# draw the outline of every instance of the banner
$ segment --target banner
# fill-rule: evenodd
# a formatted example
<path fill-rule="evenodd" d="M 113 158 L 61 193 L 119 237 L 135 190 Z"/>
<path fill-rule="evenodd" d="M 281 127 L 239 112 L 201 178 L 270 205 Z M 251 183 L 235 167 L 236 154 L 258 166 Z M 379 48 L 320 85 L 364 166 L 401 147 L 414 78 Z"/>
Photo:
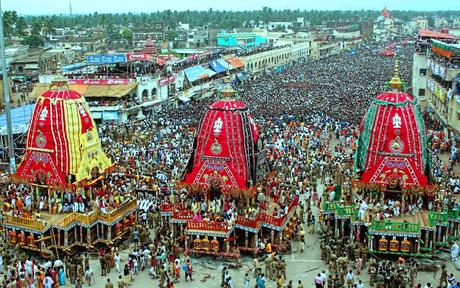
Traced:
<path fill-rule="evenodd" d="M 176 80 L 176 77 L 174 75 L 170 75 L 172 76 L 164 77 L 160 78 L 158 81 L 159 85 L 162 86 L 168 85 L 172 83 Z"/>
<path fill-rule="evenodd" d="M 129 79 L 69 79 L 68 82 L 69 85 L 125 85 L 129 84 Z"/>
<path fill-rule="evenodd" d="M 124 54 L 98 54 L 96 55 L 88 55 L 87 58 L 87 63 L 90 65 L 115 64 L 116 63 L 124 63 L 128 60 L 126 60 L 126 55 Z"/>
<path fill-rule="evenodd" d="M 133 52 L 131 53 L 127 53 L 126 55 L 127 61 L 147 61 L 148 59 L 148 57 L 146 53 L 142 52 Z"/>

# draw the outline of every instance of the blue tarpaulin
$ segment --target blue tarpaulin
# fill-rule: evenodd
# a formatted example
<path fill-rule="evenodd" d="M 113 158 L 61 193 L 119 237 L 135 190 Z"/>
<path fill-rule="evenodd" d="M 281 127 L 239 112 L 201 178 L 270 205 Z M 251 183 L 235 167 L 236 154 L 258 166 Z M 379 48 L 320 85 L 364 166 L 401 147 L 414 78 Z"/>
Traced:
<path fill-rule="evenodd" d="M 105 121 L 118 121 L 119 118 L 118 113 L 117 111 L 103 111 L 102 118 Z"/>
<path fill-rule="evenodd" d="M 187 78 L 190 82 L 193 82 L 200 79 L 208 77 L 208 73 L 209 74 L 207 70 L 210 70 L 204 68 L 200 65 L 196 66 L 184 69 L 185 74 Z"/>
<path fill-rule="evenodd" d="M 218 60 L 214 60 L 209 62 L 209 66 L 217 73 L 225 72 L 227 69 L 226 67 L 221 64 Z"/>
<path fill-rule="evenodd" d="M 35 106 L 35 102 L 34 104 L 29 104 L 17 107 L 11 109 L 11 115 L 13 134 L 20 134 L 26 132 Z M 7 135 L 6 120 L 6 114 L 0 114 L 0 135 Z"/>
<path fill-rule="evenodd" d="M 64 71 L 69 71 L 79 69 L 87 66 L 86 62 L 82 62 L 73 64 L 69 65 L 63 66 L 60 68 Z"/>
<path fill-rule="evenodd" d="M 247 74 L 244 72 L 239 72 L 238 74 L 237 72 L 237 77 L 239 81 L 242 81 L 247 80 Z"/>

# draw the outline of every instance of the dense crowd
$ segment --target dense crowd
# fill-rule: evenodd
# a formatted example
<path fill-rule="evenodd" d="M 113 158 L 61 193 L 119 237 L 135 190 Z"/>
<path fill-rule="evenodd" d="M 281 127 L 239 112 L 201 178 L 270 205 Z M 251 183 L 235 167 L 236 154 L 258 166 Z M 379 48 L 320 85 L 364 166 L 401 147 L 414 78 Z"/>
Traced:
<path fill-rule="evenodd" d="M 347 199 L 352 175 L 353 147 L 359 122 L 366 111 L 372 98 L 383 90 L 383 85 L 393 74 L 394 59 L 378 56 L 379 45 L 361 47 L 352 55 L 345 52 L 324 59 L 295 65 L 282 73 L 258 75 L 238 88 L 240 97 L 250 109 L 261 128 L 261 137 L 267 150 L 267 171 L 259 183 L 264 192 L 249 209 L 241 209 L 237 199 L 224 199 L 215 210 L 199 198 L 191 199 L 176 189 L 173 182 L 181 179 L 192 151 L 195 131 L 208 105 L 216 99 L 194 101 L 174 111 L 163 111 L 145 119 L 121 124 L 103 124 L 98 127 L 104 150 L 118 169 L 106 178 L 103 187 L 93 190 L 94 196 L 86 200 L 83 195 L 69 195 L 64 191 L 50 199 L 37 198 L 35 203 L 30 203 L 28 187 L 11 184 L 3 193 L 12 214 L 30 210 L 22 207 L 37 206 L 49 210 L 56 206 L 58 214 L 67 202 L 69 210 L 85 212 L 93 208 L 108 212 L 127 199 L 137 197 L 144 211 L 140 213 L 141 225 L 132 232 L 133 244 L 123 270 L 117 250 L 101 251 L 99 257 L 103 275 L 113 267 L 120 272 L 118 287 L 125 287 L 134 281 L 135 275 L 146 268 L 153 278 L 159 278 L 161 287 L 173 287 L 182 272 L 191 280 L 193 269 L 188 257 L 181 259 L 178 247 L 179 241 L 167 225 L 161 225 L 157 207 L 167 202 L 192 209 L 198 219 L 217 219 L 232 222 L 236 214 L 251 218 L 260 210 L 281 218 L 286 212 L 287 204 L 300 194 L 304 199 L 296 212 L 298 220 L 295 230 L 298 234 L 297 240 L 302 250 L 304 222 L 310 227 L 310 233 L 316 233 L 316 211 L 324 202 L 343 197 L 344 202 L 356 199 Z M 267 270 L 263 273 L 259 260 L 253 262 L 254 281 L 258 288 L 266 288 L 266 278 L 274 280 L 278 287 L 293 287 L 293 283 L 287 279 L 282 257 L 272 256 L 270 238 L 262 234 L 256 247 L 269 257 L 261 258 Z M 453 172 L 458 156 L 456 150 L 443 147 L 443 151 L 451 151 L 451 162 L 447 164 L 435 155 L 441 152 L 441 145 L 447 145 L 439 131 L 430 131 L 431 147 L 435 152 L 434 167 L 438 180 L 443 186 L 448 201 L 439 205 L 451 205 L 452 193 L 460 189 L 460 182 Z M 334 266 L 344 262 L 340 271 L 337 266 L 332 274 L 319 273 L 315 281 L 316 287 L 335 287 L 336 278 L 340 285 L 364 285 L 349 269 L 348 261 L 331 261 L 331 251 L 322 257 Z M 82 283 L 92 284 L 92 273 L 81 258 L 76 260 L 74 272 L 70 281 L 81 287 Z M 409 82 L 412 47 L 402 46 L 398 52 L 400 75 Z M 29 279 L 39 281 L 32 273 L 21 273 L 21 260 L 13 258 L 16 264 L 8 268 L 9 278 L 4 282 L 12 283 Z M 355 246 L 357 254 L 349 255 L 350 259 L 357 260 L 359 269 L 366 264 L 367 247 Z M 381 271 L 401 271 L 399 266 L 376 262 L 368 267 Z M 233 280 L 227 271 L 222 271 L 222 287 L 233 287 Z M 389 214 L 406 212 L 395 211 L 396 203 L 384 203 Z M 267 198 L 276 199 L 276 206 L 269 208 L 265 205 Z M 359 202 L 360 215 L 365 215 L 369 207 Z M 343 195 L 335 195 L 334 188 L 337 184 L 343 187 Z M 54 278 L 53 284 L 60 282 L 56 275 L 49 271 L 42 274 Z M 324 185 L 328 192 L 321 195 L 317 190 L 318 184 Z M 251 278 L 247 274 L 244 279 L 244 287 L 250 287 Z M 341 250 L 342 244 L 324 243 L 334 249 Z M 74 267 L 71 260 L 65 267 Z M 299 280 L 296 287 L 304 287 Z M 151 177 L 152 181 L 147 181 L 145 176 Z M 59 266 L 51 270 L 59 272 Z M 341 243 L 350 246 L 359 244 Z M 289 243 L 290 251 L 293 243 Z"/>

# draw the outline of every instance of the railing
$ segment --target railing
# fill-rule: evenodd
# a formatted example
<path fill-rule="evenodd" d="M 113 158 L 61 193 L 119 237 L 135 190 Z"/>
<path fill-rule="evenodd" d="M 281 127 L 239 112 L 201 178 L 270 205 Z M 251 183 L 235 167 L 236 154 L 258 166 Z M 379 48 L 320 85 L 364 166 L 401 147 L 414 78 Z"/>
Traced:
<path fill-rule="evenodd" d="M 175 206 L 174 204 L 164 203 L 160 205 L 160 208 L 161 212 L 170 212 L 174 211 L 174 206 Z"/>
<path fill-rule="evenodd" d="M 420 232 L 420 225 L 417 223 L 398 222 L 386 221 L 372 221 L 370 230 L 380 231 L 384 231 L 405 232 L 416 233 Z"/>
<path fill-rule="evenodd" d="M 187 224 L 187 229 L 195 230 L 214 231 L 218 231 L 227 232 L 229 231 L 229 227 L 227 222 L 223 222 L 205 221 L 188 221 Z"/>
<path fill-rule="evenodd" d="M 45 227 L 45 225 L 42 221 L 31 219 L 27 219 L 19 217 L 15 217 L 7 215 L 6 218 L 5 224 L 8 224 L 18 226 L 35 230 L 40 231 Z"/>
<path fill-rule="evenodd" d="M 183 211 L 174 211 L 173 213 L 173 217 L 171 218 L 178 220 L 192 220 L 194 216 L 194 212 L 190 210 L 187 210 Z"/>
<path fill-rule="evenodd" d="M 357 207 L 353 206 L 344 206 L 346 207 L 337 206 L 336 210 L 337 214 L 337 216 L 342 217 L 352 217 L 352 221 L 355 221 L 357 218 L 358 211 Z"/>
<path fill-rule="evenodd" d="M 433 226 L 437 223 L 447 223 L 448 221 L 448 214 L 444 212 L 443 213 L 439 212 L 430 212 L 429 215 L 429 222 L 431 226 Z"/>
<path fill-rule="evenodd" d="M 114 210 L 107 214 L 100 212 L 99 219 L 108 222 L 112 222 L 122 217 L 127 213 L 130 211 L 134 210 L 137 206 L 137 202 L 136 200 L 132 200 L 130 201 L 125 203 L 121 205 L 118 209 Z M 106 219 L 101 219 L 104 218 Z"/>
<path fill-rule="evenodd" d="M 448 219 L 457 220 L 455 221 L 460 221 L 460 211 L 456 210 L 450 210 L 452 211 L 448 211 Z"/>
<path fill-rule="evenodd" d="M 324 202 L 323 206 L 323 210 L 326 212 L 332 212 L 336 211 L 336 210 L 339 205 L 339 203 L 337 202 Z"/>
<path fill-rule="evenodd" d="M 256 217 L 256 219 L 252 219 L 237 215 L 235 223 L 238 225 L 255 229 L 259 228 L 258 227 L 259 221 L 258 221 Z"/>
<path fill-rule="evenodd" d="M 287 214 L 280 218 L 268 215 L 265 213 L 259 213 L 256 217 L 255 219 L 251 219 L 240 216 L 236 216 L 236 224 L 239 225 L 256 229 L 257 227 L 263 223 L 268 224 L 274 226 L 281 227 L 288 219 L 289 214 L 291 213 L 294 208 L 298 205 L 298 197 L 296 197 L 289 205 Z"/>

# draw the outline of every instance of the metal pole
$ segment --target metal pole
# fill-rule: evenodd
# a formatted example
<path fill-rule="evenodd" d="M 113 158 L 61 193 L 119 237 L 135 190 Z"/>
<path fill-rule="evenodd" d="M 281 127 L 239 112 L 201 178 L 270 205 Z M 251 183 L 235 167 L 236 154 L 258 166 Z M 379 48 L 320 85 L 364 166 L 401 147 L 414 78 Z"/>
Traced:
<path fill-rule="evenodd" d="M 3 23 L 3 15 L 1 7 L 1 0 L 0 1 L 0 51 L 2 55 L 2 66 L 3 82 L 5 106 L 6 114 L 8 146 L 8 152 L 10 163 L 10 173 L 14 174 L 16 170 L 16 164 L 14 156 L 14 145 L 12 131 L 12 126 L 10 106 L 9 83 L 7 72 L 6 60 L 5 53 L 4 30 Z"/>

